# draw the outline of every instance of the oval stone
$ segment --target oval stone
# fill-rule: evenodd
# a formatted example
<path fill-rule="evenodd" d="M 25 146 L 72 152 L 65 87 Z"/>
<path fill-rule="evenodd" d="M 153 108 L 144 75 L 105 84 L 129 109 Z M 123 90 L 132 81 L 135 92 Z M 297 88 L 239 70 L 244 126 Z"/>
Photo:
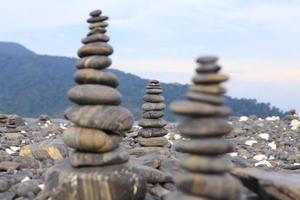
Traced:
<path fill-rule="evenodd" d="M 211 104 L 220 105 L 224 104 L 224 96 L 218 95 L 214 95 L 202 93 L 195 92 L 189 91 L 187 94 L 187 98 L 194 101 L 203 102 Z"/>
<path fill-rule="evenodd" d="M 160 86 L 147 86 L 146 89 L 162 89 L 162 87 Z"/>
<path fill-rule="evenodd" d="M 144 128 L 162 128 L 166 126 L 167 124 L 167 122 L 163 119 L 143 119 L 139 121 L 139 126 L 143 127 Z"/>
<path fill-rule="evenodd" d="M 190 88 L 190 90 L 194 92 L 198 92 L 210 94 L 220 95 L 225 93 L 226 92 L 225 88 L 222 87 L 218 85 L 192 85 Z"/>
<path fill-rule="evenodd" d="M 139 135 L 146 138 L 153 137 L 159 137 L 164 136 L 169 133 L 168 132 L 165 128 L 143 128 L 139 130 Z"/>
<path fill-rule="evenodd" d="M 102 11 L 98 9 L 96 10 L 95 10 L 89 13 L 91 17 L 96 17 L 102 14 Z"/>
<path fill-rule="evenodd" d="M 164 137 L 159 137 L 143 138 L 142 137 L 138 139 L 138 143 L 142 146 L 157 146 L 162 147 L 168 144 L 170 142 Z"/>
<path fill-rule="evenodd" d="M 103 34 L 107 32 L 108 31 L 104 28 L 102 27 L 97 27 L 92 29 L 88 32 L 87 37 L 95 34 Z"/>
<path fill-rule="evenodd" d="M 101 56 L 102 55 L 108 56 L 112 54 L 113 52 L 113 48 L 109 45 L 107 43 L 97 42 L 95 43 L 91 43 L 87 44 L 79 49 L 78 52 L 78 56 L 81 58 L 86 56 L 99 55 Z"/>
<path fill-rule="evenodd" d="M 221 67 L 217 65 L 213 64 L 206 64 L 201 66 L 197 68 L 196 67 L 196 72 L 200 74 L 211 73 L 215 73 L 221 70 Z"/>
<path fill-rule="evenodd" d="M 112 61 L 109 57 L 103 56 L 90 56 L 82 58 L 77 61 L 76 66 L 79 69 L 89 68 L 96 69 L 104 69 L 110 66 L 112 62 Z"/>
<path fill-rule="evenodd" d="M 228 80 L 230 78 L 226 75 L 222 74 L 198 74 L 193 78 L 193 82 L 196 84 L 214 84 L 224 82 Z"/>
<path fill-rule="evenodd" d="M 97 84 L 110 86 L 115 88 L 119 85 L 117 77 L 113 74 L 109 72 L 102 71 L 93 69 L 80 69 L 82 70 L 78 70 L 75 75 L 75 81 L 79 84 Z"/>
<path fill-rule="evenodd" d="M 179 132 L 183 135 L 190 137 L 200 137 L 221 136 L 229 133 L 233 130 L 232 125 L 228 124 L 227 120 L 220 118 L 199 118 L 197 119 L 188 119 L 180 123 L 178 127 Z"/>
<path fill-rule="evenodd" d="M 88 23 L 92 23 L 101 22 L 109 19 L 108 18 L 107 16 L 94 16 L 88 19 L 87 20 Z"/>
<path fill-rule="evenodd" d="M 153 111 L 157 110 L 155 111 L 160 111 L 166 108 L 166 105 L 163 103 L 145 103 L 144 105 L 143 103 L 142 109 L 145 111 Z"/>
<path fill-rule="evenodd" d="M 78 85 L 70 89 L 68 93 L 68 96 L 71 101 L 80 105 L 119 105 L 121 102 L 122 97 L 120 93 L 115 89 L 107 86 L 101 85 L 83 84 L 85 85 Z"/>
<path fill-rule="evenodd" d="M 134 122 L 133 117 L 130 111 L 125 108 L 118 106 L 103 106 L 99 105 L 97 106 L 74 106 L 67 109 L 65 113 L 65 117 L 72 122 L 80 126 L 84 127 L 100 129 L 114 132 L 123 131 L 127 131 L 131 129 Z"/>
<path fill-rule="evenodd" d="M 81 151 L 96 152 L 105 152 L 110 151 L 118 147 L 122 137 L 116 134 L 109 134 L 109 135 L 103 131 L 96 129 L 84 128 L 73 126 L 64 131 L 63 135 L 63 139 L 66 144 L 70 147 Z"/>
<path fill-rule="evenodd" d="M 233 144 L 221 139 L 204 138 L 196 139 L 192 138 L 194 139 L 188 140 L 184 140 L 180 141 L 175 144 L 175 148 L 177 151 L 187 153 L 201 155 L 219 155 L 232 152 L 234 148 Z"/>
<path fill-rule="evenodd" d="M 152 95 L 146 94 L 148 95 L 144 95 L 143 100 L 147 102 L 154 103 L 159 103 L 164 101 L 166 99 L 161 95 Z"/>
<path fill-rule="evenodd" d="M 164 112 L 162 111 L 145 111 L 147 112 L 143 112 L 142 117 L 146 119 L 155 119 L 160 118 L 164 116 Z"/>
<path fill-rule="evenodd" d="M 228 171 L 233 167 L 231 162 L 223 158 L 219 157 L 198 156 L 194 155 L 193 156 L 189 155 L 185 155 L 180 160 L 181 162 L 181 166 L 191 172 L 202 173 L 223 173 Z"/>
<path fill-rule="evenodd" d="M 157 80 L 151 80 L 150 83 L 157 84 L 159 84 L 159 81 Z"/>
<path fill-rule="evenodd" d="M 146 93 L 149 94 L 160 94 L 164 91 L 161 89 L 146 89 Z"/>
<path fill-rule="evenodd" d="M 231 111 L 228 107 L 224 106 L 211 105 L 209 104 L 198 102 L 194 102 L 182 100 L 183 101 L 178 101 L 170 105 L 170 109 L 175 113 L 179 115 L 183 115 L 200 116 L 227 116 L 229 115 Z"/>
<path fill-rule="evenodd" d="M 110 38 L 108 38 L 110 37 L 104 34 L 100 34 L 100 33 L 98 34 L 94 34 L 86 37 L 82 39 L 82 43 L 85 44 L 99 42 L 108 42 Z"/>
<path fill-rule="evenodd" d="M 197 58 L 196 62 L 200 64 L 213 64 L 217 62 L 218 61 L 218 57 L 214 56 L 202 56 L 198 58 Z"/>
<path fill-rule="evenodd" d="M 92 29 L 100 27 L 105 28 L 109 25 L 108 24 L 107 22 L 100 22 L 96 23 L 93 23 L 89 25 L 89 29 Z"/>

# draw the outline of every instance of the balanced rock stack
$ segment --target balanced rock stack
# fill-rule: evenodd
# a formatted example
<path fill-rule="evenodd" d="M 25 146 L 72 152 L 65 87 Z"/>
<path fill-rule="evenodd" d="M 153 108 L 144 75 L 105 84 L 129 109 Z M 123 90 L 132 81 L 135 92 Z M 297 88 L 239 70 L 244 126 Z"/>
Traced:
<path fill-rule="evenodd" d="M 170 142 L 164 137 L 168 132 L 164 127 L 168 124 L 163 118 L 164 114 L 163 110 L 164 110 L 166 106 L 164 103 L 164 98 L 162 95 L 163 90 L 160 84 L 157 80 L 153 80 L 149 82 L 146 90 L 146 94 L 143 98 L 145 102 L 142 107 L 143 111 L 142 115 L 142 119 L 138 124 L 143 128 L 138 132 L 141 137 L 137 140 L 141 146 L 165 146 Z"/>
<path fill-rule="evenodd" d="M 53 199 L 84 199 L 113 200 L 142 199 L 145 194 L 145 180 L 140 178 L 127 163 L 129 156 L 119 145 L 125 130 L 130 130 L 133 124 L 133 116 L 127 109 L 120 106 L 122 95 L 115 89 L 118 85 L 118 80 L 116 76 L 104 70 L 110 66 L 112 62 L 108 56 L 112 54 L 113 50 L 111 46 L 107 44 L 109 37 L 104 34 L 108 25 L 105 21 L 109 18 L 101 15 L 101 10 L 96 10 L 90 13 L 90 17 L 87 21 L 90 25 L 90 31 L 81 42 L 85 45 L 78 50 L 79 59 L 76 65 L 78 70 L 75 76 L 75 81 L 80 84 L 70 89 L 68 93 L 69 99 L 77 105 L 66 110 L 65 115 L 66 118 L 75 124 L 66 130 L 63 135 L 64 142 L 70 147 L 74 149 L 69 156 L 69 161 L 64 161 L 53 168 L 48 174 L 46 180 L 46 190 L 51 194 Z"/>
<path fill-rule="evenodd" d="M 177 151 L 185 153 L 180 161 L 181 165 L 188 173 L 176 178 L 176 184 L 181 192 L 172 193 L 168 196 L 167 200 L 194 200 L 198 199 L 231 200 L 236 200 L 240 199 L 239 182 L 227 173 L 231 168 L 231 163 L 221 156 L 234 150 L 233 145 L 222 139 L 222 136 L 231 132 L 232 128 L 227 122 L 227 118 L 231 110 L 223 105 L 225 89 L 219 84 L 228 80 L 228 76 L 219 73 L 221 68 L 216 63 L 218 58 L 210 56 L 208 57 L 200 57 L 197 61 L 200 65 L 196 70 L 197 74 L 193 79 L 193 84 L 187 94 L 187 100 L 172 103 L 170 107 L 174 113 L 185 117 L 184 121 L 179 124 L 178 129 L 181 135 L 185 138 L 174 145 Z"/>
<path fill-rule="evenodd" d="M 0 127 L 5 127 L 7 122 L 7 117 L 8 119 L 7 115 L 0 113 Z"/>

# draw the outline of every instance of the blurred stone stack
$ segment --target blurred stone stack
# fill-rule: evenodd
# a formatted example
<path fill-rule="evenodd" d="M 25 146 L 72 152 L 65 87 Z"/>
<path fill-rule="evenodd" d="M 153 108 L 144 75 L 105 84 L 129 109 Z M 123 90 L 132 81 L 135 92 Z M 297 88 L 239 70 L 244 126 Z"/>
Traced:
<path fill-rule="evenodd" d="M 56 166 L 53 170 L 48 173 L 46 183 L 46 190 L 51 194 L 54 199 L 95 199 L 100 200 L 143 199 L 145 191 L 145 181 L 139 177 L 127 163 L 129 156 L 119 145 L 125 130 L 130 130 L 133 124 L 133 116 L 127 109 L 120 106 L 122 95 L 115 89 L 118 85 L 118 80 L 116 76 L 104 70 L 110 66 L 112 62 L 108 56 L 112 54 L 113 50 L 111 46 L 107 44 L 109 37 L 105 35 L 108 24 L 105 21 L 109 18 L 101 15 L 101 10 L 96 10 L 90 13 L 90 17 L 87 21 L 90 25 L 90 31 L 81 42 L 85 45 L 78 50 L 79 59 L 76 65 L 78 70 L 75 76 L 75 81 L 80 84 L 70 89 L 68 93 L 69 99 L 77 105 L 70 108 L 64 113 L 66 118 L 75 124 L 65 131 L 63 137 L 65 143 L 70 147 L 74 149 L 69 156 L 70 163 L 66 161 Z"/>
<path fill-rule="evenodd" d="M 47 124 L 45 123 L 50 122 L 50 119 L 48 115 L 40 115 L 39 118 L 39 123 L 42 124 Z"/>
<path fill-rule="evenodd" d="M 195 199 L 236 200 L 240 199 L 239 184 L 234 178 L 227 173 L 231 168 L 231 163 L 226 160 L 222 155 L 233 151 L 233 146 L 222 138 L 222 136 L 231 132 L 232 128 L 227 121 L 227 117 L 230 113 L 230 109 L 223 105 L 225 89 L 219 85 L 228 80 L 228 76 L 219 73 L 221 68 L 216 63 L 218 58 L 209 56 L 210 57 L 200 57 L 197 61 L 200 65 L 196 70 L 197 74 L 193 79 L 193 84 L 187 94 L 187 100 L 175 102 L 171 104 L 171 109 L 174 113 L 185 117 L 184 121 L 179 124 L 178 129 L 180 133 L 185 139 L 178 142 L 175 146 L 177 151 L 185 153 L 181 160 L 181 166 L 189 172 L 176 177 L 176 183 L 180 192 L 170 194 L 167 199 L 171 200 Z"/>
<path fill-rule="evenodd" d="M 0 127 L 5 127 L 7 122 L 7 117 L 8 119 L 7 115 L 0 113 Z"/>
<path fill-rule="evenodd" d="M 164 103 L 164 98 L 162 95 L 163 90 L 160 84 L 157 80 L 153 80 L 149 82 L 146 90 L 146 94 L 143 98 L 145 102 L 142 107 L 143 110 L 142 119 L 139 123 L 142 128 L 139 132 L 140 137 L 138 141 L 141 146 L 164 146 L 168 144 L 168 140 L 164 137 L 168 132 L 164 127 L 168 124 L 163 118 L 164 114 L 163 110 L 164 110 L 166 106 Z"/>

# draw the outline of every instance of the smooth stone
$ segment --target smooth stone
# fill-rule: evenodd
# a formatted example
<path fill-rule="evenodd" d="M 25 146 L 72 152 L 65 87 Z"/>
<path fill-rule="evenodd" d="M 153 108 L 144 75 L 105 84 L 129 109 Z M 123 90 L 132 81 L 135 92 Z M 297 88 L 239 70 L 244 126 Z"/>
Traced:
<path fill-rule="evenodd" d="M 64 200 L 71 199 L 102 200 L 135 200 L 144 199 L 146 191 L 146 180 L 131 166 L 127 164 L 96 167 L 80 168 L 74 168 L 69 164 L 68 160 L 58 163 L 47 172 L 45 180 L 45 188 L 42 192 L 48 197 L 44 199 Z"/>
<path fill-rule="evenodd" d="M 175 143 L 175 148 L 177 151 L 186 153 L 202 155 L 218 155 L 233 152 L 234 148 L 233 144 L 223 139 L 206 138 L 194 139 L 194 138 L 190 140 L 182 140 L 178 142 Z"/>
<path fill-rule="evenodd" d="M 228 107 L 224 106 L 211 105 L 206 103 L 197 102 L 193 102 L 184 100 L 180 101 L 178 101 L 170 105 L 170 109 L 175 113 L 179 115 L 183 115 L 200 116 L 227 116 L 229 115 L 231 111 Z"/>
<path fill-rule="evenodd" d="M 198 137 L 203 136 L 201 137 L 212 136 L 221 136 L 229 133 L 233 130 L 232 125 L 228 124 L 227 120 L 220 118 L 199 118 L 197 119 L 187 119 L 183 121 L 178 125 L 178 129 L 181 134 L 187 136 L 194 137 Z"/>
<path fill-rule="evenodd" d="M 212 84 L 221 83 L 226 81 L 230 78 L 226 75 L 222 74 L 198 74 L 193 78 L 193 82 L 196 84 Z"/>
<path fill-rule="evenodd" d="M 98 23 L 93 23 L 89 25 L 89 29 L 92 29 L 100 27 L 102 28 L 106 28 L 108 25 L 108 23 L 106 22 L 96 22 Z"/>
<path fill-rule="evenodd" d="M 121 148 L 118 148 L 112 151 L 101 153 L 81 152 L 77 151 L 71 152 L 69 156 L 70 162 L 73 167 L 95 166 L 112 165 L 117 164 L 121 164 L 127 162 L 129 158 L 129 156 L 125 150 Z"/>
<path fill-rule="evenodd" d="M 138 143 L 142 146 L 155 146 L 162 147 L 168 144 L 169 142 L 166 138 L 162 137 L 158 137 L 144 138 L 140 137 L 138 140 Z"/>
<path fill-rule="evenodd" d="M 200 74 L 211 73 L 216 73 L 221 70 L 221 67 L 217 65 L 213 64 L 205 64 L 201 66 L 197 68 L 196 67 L 196 72 Z"/>
<path fill-rule="evenodd" d="M 108 17 L 106 16 L 94 16 L 96 17 L 92 17 L 88 19 L 87 20 L 88 23 L 92 23 L 101 22 L 108 20 Z"/>
<path fill-rule="evenodd" d="M 122 97 L 120 93 L 115 89 L 108 86 L 101 85 L 85 84 L 83 85 L 79 85 L 75 86 L 68 91 L 68 96 L 71 101 L 80 105 L 119 105 L 121 102 Z"/>
<path fill-rule="evenodd" d="M 196 59 L 197 63 L 202 64 L 213 64 L 217 62 L 218 61 L 218 57 L 214 56 L 202 56 Z"/>
<path fill-rule="evenodd" d="M 161 95 L 152 95 L 146 94 L 145 96 L 144 94 L 143 100 L 147 102 L 154 103 L 160 103 L 164 101 L 166 99 Z"/>
<path fill-rule="evenodd" d="M 173 179 L 171 175 L 167 173 L 161 172 L 161 171 L 147 166 L 141 165 L 135 165 L 133 166 L 140 175 L 140 176 L 144 177 L 147 181 L 149 183 L 155 184 L 160 183 L 164 183 L 173 182 Z"/>
<path fill-rule="evenodd" d="M 113 74 L 109 72 L 92 69 L 80 69 L 82 70 L 78 70 L 75 75 L 75 81 L 79 84 L 97 84 L 109 86 L 115 88 L 119 85 L 119 83 L 117 77 Z"/>
<path fill-rule="evenodd" d="M 17 170 L 20 166 L 20 164 L 15 162 L 7 161 L 2 161 L 4 162 L 0 162 L 0 172 L 2 171 L 13 170 Z"/>
<path fill-rule="evenodd" d="M 102 11 L 98 9 L 96 10 L 95 10 L 89 13 L 90 16 L 92 17 L 96 17 L 102 14 Z"/>
<path fill-rule="evenodd" d="M 129 154 L 138 157 L 151 154 L 153 153 L 164 156 L 171 156 L 171 153 L 169 149 L 168 148 L 154 147 L 137 147 L 139 148 L 129 149 L 128 152 Z"/>
<path fill-rule="evenodd" d="M 161 89 L 146 89 L 146 93 L 149 94 L 162 94 L 163 90 Z"/>
<path fill-rule="evenodd" d="M 143 119 L 139 121 L 139 126 L 143 127 L 144 128 L 162 128 L 166 126 L 167 124 L 167 122 L 163 119 L 159 118 L 161 119 Z"/>
<path fill-rule="evenodd" d="M 109 57 L 103 56 L 87 56 L 89 57 L 82 58 L 77 61 L 76 66 L 79 69 L 89 68 L 96 69 L 104 69 L 110 66 L 112 62 L 112 61 Z"/>
<path fill-rule="evenodd" d="M 142 117 L 142 118 L 147 119 L 156 119 L 160 118 L 164 116 L 164 112 L 162 111 L 145 111 L 147 112 L 143 112 Z"/>
<path fill-rule="evenodd" d="M 159 111 L 164 110 L 166 107 L 167 106 L 163 103 L 144 103 L 142 107 L 143 111 L 156 111 L 154 110 Z"/>
<path fill-rule="evenodd" d="M 145 138 L 155 137 L 159 137 L 164 136 L 168 134 L 168 131 L 164 128 L 149 128 L 145 129 L 143 128 L 139 130 L 139 135 Z"/>
<path fill-rule="evenodd" d="M 110 151 L 118 147 L 121 140 L 121 136 L 116 134 L 108 134 L 101 130 L 77 127 L 73 126 L 64 131 L 63 135 L 63 139 L 64 141 L 68 146 L 77 150 L 91 152 L 105 152 Z"/>
<path fill-rule="evenodd" d="M 99 33 L 97 34 L 90 35 L 84 38 L 83 38 L 81 42 L 84 44 L 86 44 L 98 42 L 108 42 L 110 40 L 109 36 L 108 36 L 104 34 Z"/>
<path fill-rule="evenodd" d="M 80 126 L 84 127 L 100 129 L 115 132 L 122 131 L 126 131 L 130 130 L 134 122 L 133 117 L 130 111 L 125 108 L 118 106 L 103 106 L 99 105 L 97 106 L 74 106 L 67 109 L 65 113 L 65 117 L 74 123 Z"/>
<path fill-rule="evenodd" d="M 194 101 L 202 102 L 218 105 L 224 104 L 224 96 L 216 95 L 204 94 L 206 93 L 200 93 L 189 91 L 187 94 L 187 98 Z"/>
<path fill-rule="evenodd" d="M 193 195 L 200 196 L 204 198 L 221 200 L 225 199 L 240 200 L 240 187 L 239 182 L 227 174 L 221 175 L 214 175 L 194 174 L 186 174 L 179 176 L 176 181 L 177 187 L 184 192 Z"/>
<path fill-rule="evenodd" d="M 78 56 L 81 58 L 87 56 L 100 55 L 104 56 L 102 55 L 108 56 L 112 54 L 113 52 L 113 48 L 109 45 L 106 43 L 98 42 L 94 42 L 96 43 L 90 43 L 85 45 L 78 50 Z"/>
<path fill-rule="evenodd" d="M 159 84 L 159 81 L 157 80 L 150 80 L 150 83 L 157 84 Z"/>
<path fill-rule="evenodd" d="M 220 95 L 225 93 L 226 92 L 225 88 L 222 87 L 218 85 L 193 85 L 190 87 L 190 91 L 197 92 L 205 93 L 210 94 Z"/>
<path fill-rule="evenodd" d="M 233 165 L 227 160 L 221 157 L 198 156 L 196 156 L 198 155 L 185 155 L 180 159 L 181 161 L 181 166 L 187 170 L 191 172 L 203 173 L 208 174 L 213 173 L 213 174 L 226 172 L 232 169 Z"/>
<path fill-rule="evenodd" d="M 101 27 L 97 27 L 92 29 L 88 32 L 87 37 L 95 34 L 105 34 L 107 32 L 106 28 Z"/>
<path fill-rule="evenodd" d="M 162 87 L 158 85 L 159 86 L 152 86 L 150 85 L 145 88 L 147 89 L 162 89 Z"/>
<path fill-rule="evenodd" d="M 172 192 L 168 193 L 164 199 L 165 200 L 207 200 L 207 199 L 197 196 L 195 196 L 184 193 L 177 191 L 176 192 Z"/>

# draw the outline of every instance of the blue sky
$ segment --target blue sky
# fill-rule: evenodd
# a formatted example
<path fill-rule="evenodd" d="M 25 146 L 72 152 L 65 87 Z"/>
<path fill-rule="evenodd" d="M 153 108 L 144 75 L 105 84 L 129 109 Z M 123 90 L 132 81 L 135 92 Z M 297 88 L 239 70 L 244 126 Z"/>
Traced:
<path fill-rule="evenodd" d="M 300 84 L 300 11 L 300 1 L 292 0 L 167 0 L 160 1 L 136 0 L 50 0 L 46 1 L 34 0 L 12 0 L 1 2 L 0 25 L 1 25 L 0 40 L 18 42 L 26 46 L 39 54 L 62 55 L 75 57 L 77 49 L 81 46 L 80 41 L 87 31 L 87 25 L 85 21 L 90 11 L 96 8 L 102 9 L 104 13 L 110 17 L 108 32 L 111 38 L 111 44 L 115 50 L 113 58 L 115 68 L 136 74 L 146 78 L 155 78 L 165 82 L 172 82 L 189 83 L 194 71 L 195 65 L 194 61 L 197 56 L 209 54 L 218 55 L 224 71 L 232 77 L 227 86 L 230 95 L 236 97 L 252 97 L 262 101 L 267 101 L 283 109 L 296 108 L 300 111 L 300 95 L 298 91 Z"/>

